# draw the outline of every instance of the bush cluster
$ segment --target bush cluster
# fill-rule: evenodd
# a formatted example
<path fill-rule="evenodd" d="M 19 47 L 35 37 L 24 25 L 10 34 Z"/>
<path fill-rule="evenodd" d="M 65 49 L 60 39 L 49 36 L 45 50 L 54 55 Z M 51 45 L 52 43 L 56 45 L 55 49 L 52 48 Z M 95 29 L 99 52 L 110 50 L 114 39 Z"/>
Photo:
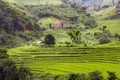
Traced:
<path fill-rule="evenodd" d="M 28 68 L 24 67 L 17 68 L 14 61 L 10 60 L 8 54 L 7 55 L 7 50 L 5 49 L 0 49 L 0 80 L 32 80 L 32 74 Z"/>
<path fill-rule="evenodd" d="M 38 74 L 34 75 L 34 79 L 37 80 L 120 80 L 116 75 L 114 72 L 109 72 L 108 70 L 107 74 L 108 72 L 108 77 L 106 78 L 103 77 L 101 72 L 100 71 L 96 71 L 88 73 L 88 75 L 84 74 L 68 73 L 70 74 L 62 75 L 53 75 L 49 73 L 37 75 Z"/>

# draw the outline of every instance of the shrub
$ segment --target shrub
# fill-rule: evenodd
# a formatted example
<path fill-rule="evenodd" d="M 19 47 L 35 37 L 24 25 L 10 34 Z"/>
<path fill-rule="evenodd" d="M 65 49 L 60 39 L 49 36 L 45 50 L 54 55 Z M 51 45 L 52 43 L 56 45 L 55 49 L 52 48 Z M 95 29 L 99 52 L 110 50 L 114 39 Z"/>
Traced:
<path fill-rule="evenodd" d="M 39 75 L 40 74 L 35 74 L 34 77 L 35 80 L 120 80 L 119 77 L 118 79 L 114 72 L 109 72 L 108 70 L 108 78 L 106 79 L 107 78 L 103 78 L 102 73 L 98 71 L 93 71 L 95 72 L 90 72 L 88 76 L 87 74 L 85 75 L 86 74 L 81 74 L 71 73 L 63 75 L 55 75 L 48 73 L 43 73 Z"/>
<path fill-rule="evenodd" d="M 13 61 L 8 58 L 9 56 L 8 57 L 7 50 L 5 49 L 0 49 L 0 80 L 32 80 L 32 75 L 29 69 L 24 67 L 17 68 L 14 61 Z"/>
<path fill-rule="evenodd" d="M 68 79 L 66 80 L 76 80 L 78 76 L 77 74 L 71 73 L 73 74 L 68 74 Z"/>
<path fill-rule="evenodd" d="M 50 47 L 54 45 L 55 43 L 55 39 L 53 35 L 49 34 L 45 37 L 45 42 L 44 40 L 45 44 L 46 44 L 50 46 Z"/>
<path fill-rule="evenodd" d="M 7 34 L 0 37 L 0 44 L 1 46 L 0 47 L 5 47 L 10 48 L 18 46 L 18 40 L 16 40 L 16 37 L 8 34 L 7 36 Z"/>
<path fill-rule="evenodd" d="M 112 36 L 111 32 L 108 30 L 104 30 L 103 33 L 107 35 L 107 36 L 111 38 Z"/>
<path fill-rule="evenodd" d="M 103 76 L 101 75 L 102 73 L 98 71 L 93 72 L 89 73 L 89 79 L 92 80 L 103 80 Z"/>
<path fill-rule="evenodd" d="M 80 44 L 81 42 L 81 32 L 78 30 L 71 30 L 66 33 L 70 36 L 70 37 L 72 41 L 72 42 Z"/>
<path fill-rule="evenodd" d="M 101 38 L 99 41 L 100 44 L 103 44 L 111 42 L 112 41 L 108 38 Z"/>
<path fill-rule="evenodd" d="M 7 58 L 10 56 L 7 54 L 7 50 L 5 49 L 0 49 L 0 59 Z"/>
<path fill-rule="evenodd" d="M 29 69 L 30 68 L 20 67 L 18 70 L 18 79 L 21 80 L 32 80 L 32 74 Z"/>
<path fill-rule="evenodd" d="M 108 80 L 119 80 L 116 75 L 115 72 L 109 72 L 108 70 L 107 74 L 108 72 Z"/>
<path fill-rule="evenodd" d="M 116 33 L 114 36 L 116 40 L 120 41 L 120 35 Z"/>
<path fill-rule="evenodd" d="M 105 34 L 101 32 L 95 32 L 94 35 L 96 39 L 107 38 L 109 37 Z"/>

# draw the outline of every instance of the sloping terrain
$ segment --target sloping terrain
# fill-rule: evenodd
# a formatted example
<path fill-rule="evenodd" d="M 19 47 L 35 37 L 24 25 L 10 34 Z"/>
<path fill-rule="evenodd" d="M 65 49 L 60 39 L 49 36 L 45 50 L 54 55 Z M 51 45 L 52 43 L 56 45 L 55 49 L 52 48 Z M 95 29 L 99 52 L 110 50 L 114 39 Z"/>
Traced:
<path fill-rule="evenodd" d="M 53 5 L 61 4 L 63 2 L 60 0 L 4 0 L 10 2 L 11 3 L 15 3 L 25 5 L 31 5 L 44 4 L 55 4 Z"/>
<path fill-rule="evenodd" d="M 82 25 L 86 25 L 84 26 L 88 28 L 93 28 L 97 26 L 97 24 L 95 20 L 94 21 L 94 17 L 90 16 L 90 14 L 87 14 L 84 8 L 78 7 L 75 5 L 74 6 L 70 5 L 66 5 L 62 4 L 64 5 L 33 5 L 35 6 L 30 5 L 32 6 L 28 5 L 24 6 L 26 10 L 36 16 L 40 19 L 46 17 L 53 17 L 57 19 L 63 20 L 70 24 L 70 26 L 84 24 Z M 77 27 L 79 27 L 78 25 Z"/>
<path fill-rule="evenodd" d="M 120 20 L 101 20 L 103 21 L 99 21 L 98 24 L 99 24 L 96 28 L 87 30 L 92 33 L 96 32 L 100 32 L 100 28 L 104 27 L 102 26 L 107 26 L 107 30 L 108 30 L 113 34 L 117 34 L 115 33 L 120 34 L 120 30 L 119 32 L 120 28 L 119 25 L 120 27 Z"/>
<path fill-rule="evenodd" d="M 86 13 L 86 8 L 83 8 L 75 4 L 62 4 L 61 0 L 10 0 L 8 1 L 12 3 L 11 4 L 1 1 L 0 2 L 0 47 L 8 47 L 6 48 L 16 47 L 16 48 L 8 49 L 8 53 L 11 59 L 16 63 L 18 67 L 22 65 L 22 66 L 29 67 L 33 74 L 33 78 L 34 76 L 36 80 L 65 80 L 67 79 L 57 78 L 60 76 L 56 76 L 52 79 L 48 75 L 44 75 L 45 73 L 49 73 L 54 75 L 75 73 L 86 74 L 93 71 L 99 70 L 105 78 L 105 80 L 107 80 L 108 74 L 107 76 L 107 71 L 115 72 L 117 76 L 119 76 L 120 78 L 120 41 L 120 22 L 119 17 L 115 18 L 111 17 L 119 13 L 119 7 L 114 7 L 116 6 L 109 2 L 114 0 L 73 0 L 76 1 L 76 2 L 88 7 L 95 6 L 93 5 L 98 4 L 98 6 L 103 6 L 102 8 L 93 14 Z M 79 30 L 81 34 L 79 37 L 81 38 L 81 44 L 73 43 L 72 42 L 69 35 L 66 32 L 70 30 Z M 49 47 L 42 42 L 47 34 L 50 34 L 54 36 L 56 40 L 56 44 L 54 46 L 50 47 Z M 63 23 L 67 24 L 70 28 L 64 28 Z M 41 46 L 37 46 L 38 41 L 43 43 L 43 45 Z M 59 27 L 59 25 L 63 27 L 57 28 L 50 28 L 54 26 Z M 41 32 L 41 27 L 43 27 L 45 31 Z M 107 4 L 111 5 L 113 6 L 104 6 Z M 9 73 L 9 69 L 6 68 L 6 69 Z M 100 5 L 99 1 L 102 1 Z M 94 17 L 90 15 L 94 15 L 96 17 Z M 75 33 L 76 36 L 79 33 Z M 49 78 L 47 79 L 43 79 L 47 77 Z M 26 16 L 28 15 L 29 12 L 30 16 Z M 15 46 L 20 46 L 22 47 L 17 47 Z M 72 80 L 73 79 L 69 79 L 67 80 Z M 80 79 L 83 80 L 87 80 L 85 79 Z M 79 1 L 83 1 L 82 3 Z M 96 1 L 96 3 L 93 2 Z M 103 2 L 106 1 L 106 3 Z M 35 5 L 38 4 L 40 5 Z M 95 76 L 96 78 L 96 73 Z"/>
<path fill-rule="evenodd" d="M 33 73 L 37 73 L 41 74 L 48 73 L 56 74 L 60 74 L 75 73 L 86 73 L 97 70 L 101 71 L 103 73 L 104 77 L 107 77 L 106 73 L 107 71 L 111 71 L 116 72 L 119 77 L 120 77 L 119 71 L 120 61 L 120 44 L 118 41 L 117 43 L 109 44 L 109 46 L 105 45 L 107 46 L 102 45 L 104 46 L 90 47 L 82 47 L 78 48 L 73 47 L 75 48 L 69 47 L 64 47 L 46 48 L 42 48 L 35 46 L 29 47 L 31 46 L 27 46 L 16 48 L 9 50 L 9 54 L 11 58 L 17 62 L 19 65 L 21 60 L 23 61 L 25 66 L 29 66 Z M 14 52 L 15 54 L 12 53 Z M 61 78 L 60 80 L 62 80 Z"/>
<path fill-rule="evenodd" d="M 5 46 L 6 44 L 6 46 L 10 44 L 15 46 L 15 44 L 17 45 L 17 42 L 16 41 L 21 42 L 22 41 L 26 41 L 28 38 L 28 41 L 33 39 L 31 38 L 36 36 L 34 35 L 36 35 L 37 38 L 37 33 L 34 33 L 34 34 L 31 32 L 37 32 L 41 30 L 40 26 L 35 22 L 34 21 L 32 17 L 31 19 L 30 15 L 28 18 L 27 14 L 21 11 L 17 10 L 18 9 L 14 6 L 13 6 L 6 2 L 0 1 L 0 45 L 1 45 L 0 47 Z M 32 33 L 33 34 L 29 36 L 29 39 L 28 36 L 30 34 Z M 16 38 L 18 40 L 15 40 L 15 36 Z M 14 44 L 11 43 L 14 43 L 15 41 L 16 43 Z M 19 40 L 20 38 L 20 41 Z M 22 39 L 24 40 L 21 40 Z"/>
<path fill-rule="evenodd" d="M 99 11 L 96 11 L 94 14 L 95 18 L 100 19 L 105 19 L 109 18 L 114 15 L 116 14 L 116 7 L 115 6 L 111 6 L 111 7 L 106 8 Z"/>
<path fill-rule="evenodd" d="M 98 9 L 98 8 L 106 6 L 117 5 L 118 0 L 4 0 L 10 2 L 11 3 L 15 3 L 23 5 L 32 5 L 45 4 L 51 4 L 56 5 L 66 3 L 71 3 L 69 4 L 73 3 L 77 3 L 75 4 L 86 7 L 88 9 L 92 7 L 93 5 L 94 7 L 94 8 Z"/>
<path fill-rule="evenodd" d="M 87 10 L 89 10 L 89 9 L 93 11 L 94 10 L 99 10 L 103 7 L 111 6 L 116 5 L 118 4 L 118 0 L 61 0 L 65 3 L 76 3 L 78 5 L 86 7 Z"/>
<path fill-rule="evenodd" d="M 120 8 L 120 7 L 112 6 L 107 8 L 106 8 L 99 11 L 96 11 L 93 15 L 98 19 L 105 19 L 107 20 L 110 19 L 108 20 L 113 19 L 120 19 L 120 10 L 119 12 Z"/>

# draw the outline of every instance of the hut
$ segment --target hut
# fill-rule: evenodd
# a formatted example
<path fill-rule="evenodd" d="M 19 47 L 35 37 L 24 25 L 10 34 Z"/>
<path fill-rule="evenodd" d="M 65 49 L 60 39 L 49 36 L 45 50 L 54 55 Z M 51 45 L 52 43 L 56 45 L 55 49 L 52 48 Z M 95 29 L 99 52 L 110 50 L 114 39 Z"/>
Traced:
<path fill-rule="evenodd" d="M 64 29 L 69 27 L 69 25 L 63 21 L 62 20 L 58 20 L 58 21 L 52 24 L 51 23 L 51 28 L 54 29 Z"/>

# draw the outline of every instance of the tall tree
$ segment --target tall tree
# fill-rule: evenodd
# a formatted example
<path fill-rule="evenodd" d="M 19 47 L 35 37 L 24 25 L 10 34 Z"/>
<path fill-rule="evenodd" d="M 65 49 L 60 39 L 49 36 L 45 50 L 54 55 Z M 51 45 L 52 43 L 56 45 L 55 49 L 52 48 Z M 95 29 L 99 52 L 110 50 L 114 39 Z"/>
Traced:
<path fill-rule="evenodd" d="M 70 37 L 72 41 L 72 42 L 77 43 L 79 43 L 80 45 L 81 41 L 81 32 L 78 30 L 71 30 L 66 33 L 70 36 Z"/>

